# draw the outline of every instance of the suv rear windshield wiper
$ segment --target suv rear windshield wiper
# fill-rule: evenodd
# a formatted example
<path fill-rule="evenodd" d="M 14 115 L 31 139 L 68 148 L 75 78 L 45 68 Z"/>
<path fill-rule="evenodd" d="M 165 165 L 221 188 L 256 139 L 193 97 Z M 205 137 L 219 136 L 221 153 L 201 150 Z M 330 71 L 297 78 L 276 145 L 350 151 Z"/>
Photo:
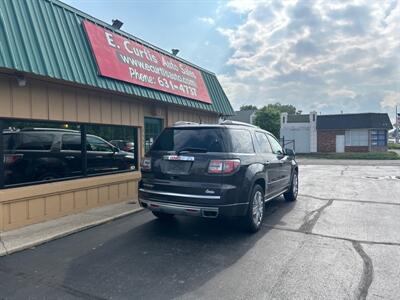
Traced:
<path fill-rule="evenodd" d="M 187 153 L 191 152 L 196 153 L 205 153 L 209 151 L 205 148 L 197 148 L 189 147 L 185 147 L 183 148 L 182 148 L 176 152 L 178 155 L 185 152 Z"/>

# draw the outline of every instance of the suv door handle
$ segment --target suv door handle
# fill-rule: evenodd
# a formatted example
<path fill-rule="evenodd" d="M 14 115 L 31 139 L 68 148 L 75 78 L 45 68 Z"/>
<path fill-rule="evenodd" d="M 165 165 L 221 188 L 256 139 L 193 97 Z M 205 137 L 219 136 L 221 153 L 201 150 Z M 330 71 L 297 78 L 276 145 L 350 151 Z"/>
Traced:
<path fill-rule="evenodd" d="M 97 158 L 103 158 L 103 156 L 102 155 L 98 155 L 98 156 L 95 157 Z"/>
<path fill-rule="evenodd" d="M 73 159 L 76 157 L 74 156 L 65 156 L 65 159 Z"/>

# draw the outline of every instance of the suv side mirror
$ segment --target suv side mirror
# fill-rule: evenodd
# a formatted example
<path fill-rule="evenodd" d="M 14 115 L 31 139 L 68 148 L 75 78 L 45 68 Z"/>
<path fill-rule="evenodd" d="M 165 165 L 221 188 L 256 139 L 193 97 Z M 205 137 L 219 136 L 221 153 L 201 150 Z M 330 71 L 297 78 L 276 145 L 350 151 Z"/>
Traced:
<path fill-rule="evenodd" d="M 286 150 L 285 148 L 285 153 L 286 155 L 291 157 L 295 157 L 295 151 L 292 149 L 287 148 Z"/>

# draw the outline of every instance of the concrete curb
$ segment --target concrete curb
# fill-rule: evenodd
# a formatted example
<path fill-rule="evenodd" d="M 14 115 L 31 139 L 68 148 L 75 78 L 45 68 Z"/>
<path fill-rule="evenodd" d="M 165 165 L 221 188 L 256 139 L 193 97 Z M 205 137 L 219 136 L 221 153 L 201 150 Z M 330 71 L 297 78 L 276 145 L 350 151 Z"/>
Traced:
<path fill-rule="evenodd" d="M 0 234 L 0 257 L 31 248 L 57 239 L 62 238 L 75 233 L 89 229 L 93 227 L 98 226 L 111 221 L 133 214 L 138 213 L 144 209 L 140 207 L 135 208 L 135 209 L 114 215 L 110 217 L 106 217 L 90 222 L 83 224 L 80 226 L 76 226 L 63 231 L 60 231 L 55 234 L 45 236 L 14 247 L 6 247 L 5 243 Z"/>

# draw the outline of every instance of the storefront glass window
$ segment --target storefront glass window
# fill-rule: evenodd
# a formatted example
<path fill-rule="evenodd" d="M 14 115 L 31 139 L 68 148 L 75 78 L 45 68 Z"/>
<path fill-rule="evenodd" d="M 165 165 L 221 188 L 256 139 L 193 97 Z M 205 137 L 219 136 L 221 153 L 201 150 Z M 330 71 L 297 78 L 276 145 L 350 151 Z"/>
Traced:
<path fill-rule="evenodd" d="M 92 125 L 88 125 L 87 127 L 87 173 L 90 174 L 105 173 L 119 171 L 136 170 L 136 150 L 135 143 L 137 134 L 135 128 L 124 126 Z"/>
<path fill-rule="evenodd" d="M 86 175 L 101 174 L 113 172 L 130 171 L 137 169 L 136 155 L 136 147 L 137 129 L 132 127 L 120 126 L 86 125 L 67 123 L 22 121 L 3 119 L 0 122 L 1 141 L 0 146 L 0 187 L 16 186 L 48 181 L 76 178 Z M 86 150 L 82 146 L 82 142 L 86 138 Z M 88 134 L 82 134 L 83 127 Z M 129 144 L 128 148 L 122 147 Z"/>
<path fill-rule="evenodd" d="M 163 120 L 158 118 L 154 118 L 146 117 L 144 118 L 145 136 L 145 151 L 146 153 L 149 149 L 161 132 L 163 128 Z"/>

